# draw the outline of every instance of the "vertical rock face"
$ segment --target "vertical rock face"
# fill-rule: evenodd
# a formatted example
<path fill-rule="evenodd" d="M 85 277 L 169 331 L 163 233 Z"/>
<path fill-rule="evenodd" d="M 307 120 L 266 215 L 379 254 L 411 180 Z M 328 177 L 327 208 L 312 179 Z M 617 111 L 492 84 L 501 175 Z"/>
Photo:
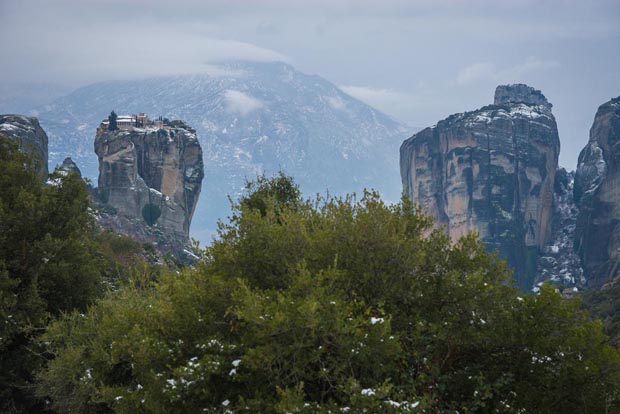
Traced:
<path fill-rule="evenodd" d="M 95 150 L 99 160 L 99 169 L 98 190 L 101 202 L 113 208 L 119 216 L 140 221 L 147 225 L 161 230 L 164 234 L 182 242 L 189 241 L 189 229 L 194 210 L 200 193 L 204 172 L 201 148 L 194 130 L 177 120 L 173 125 L 163 128 L 136 128 L 130 131 L 109 131 L 102 128 L 98 128 L 95 143 Z"/>
<path fill-rule="evenodd" d="M 551 234 L 548 245 L 544 247 L 538 261 L 537 282 L 549 281 L 561 284 L 566 287 L 576 287 L 581 288 L 585 286 L 586 282 L 580 260 L 574 249 L 574 239 L 578 209 L 574 202 L 573 193 L 575 171 L 568 172 L 561 167 L 555 174 L 553 212 L 551 226 Z"/>
<path fill-rule="evenodd" d="M 452 115 L 439 123 L 416 134 L 403 143 L 400 150 L 400 164 L 404 193 L 435 218 L 439 225 L 443 225 L 454 240 L 475 230 L 490 249 L 499 251 L 514 270 L 517 282 L 524 289 L 529 289 L 534 281 L 539 250 L 544 246 L 549 236 L 552 210 L 554 178 L 557 167 L 560 146 L 556 122 L 549 103 L 541 92 L 525 85 L 498 86 L 494 103 L 475 111 Z"/>
<path fill-rule="evenodd" d="M 599 107 L 590 131 L 589 142 L 579 155 L 574 188 L 574 198 L 579 210 L 575 238 L 575 248 L 580 257 L 589 285 L 598 286 L 610 278 L 620 276 L 620 96 L 605 103 Z"/>
<path fill-rule="evenodd" d="M 6 114 L 8 115 L 0 115 L 0 134 L 4 135 L 15 140 L 19 143 L 20 150 L 30 152 L 36 155 L 40 161 L 38 165 L 38 170 L 47 177 L 48 171 L 48 138 L 45 132 L 41 127 L 36 117 L 28 117 L 20 115 Z"/>

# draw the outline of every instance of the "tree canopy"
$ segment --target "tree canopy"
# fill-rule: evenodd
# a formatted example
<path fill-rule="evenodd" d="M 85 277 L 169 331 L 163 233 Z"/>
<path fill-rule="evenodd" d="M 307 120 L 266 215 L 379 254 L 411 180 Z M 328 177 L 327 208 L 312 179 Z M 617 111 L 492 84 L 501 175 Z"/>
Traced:
<path fill-rule="evenodd" d="M 617 412 L 620 408 L 620 357 L 601 330 L 601 322 L 591 322 L 575 300 L 564 300 L 551 286 L 544 286 L 539 294 L 525 296 L 511 285 L 511 276 L 504 263 L 488 253 L 473 234 L 453 243 L 407 200 L 388 206 L 375 193 L 367 193 L 358 201 L 355 197 L 303 200 L 291 179 L 283 175 L 249 184 L 247 193 L 235 206 L 229 223 L 220 223 L 218 239 L 204 251 L 204 259 L 196 268 L 166 273 L 156 283 L 139 276 L 128 287 L 114 291 L 86 311 L 66 314 L 51 325 L 41 341 L 54 358 L 40 375 L 38 391 L 58 413 L 159 413 L 182 412 L 229 413 L 325 413 L 348 412 L 393 413 L 568 413 Z"/>
<path fill-rule="evenodd" d="M 46 353 L 33 342 L 45 329 L 46 325 L 52 318 L 71 311 L 85 312 L 94 299 L 102 296 L 114 281 L 120 278 L 120 255 L 111 250 L 125 239 L 97 233 L 89 207 L 89 194 L 86 185 L 78 174 L 58 170 L 51 174 L 45 186 L 34 166 L 32 154 L 20 152 L 16 143 L 0 135 L 0 412 L 42 412 L 42 401 L 34 397 L 33 386 L 35 372 L 46 362 Z M 132 242 L 125 241 L 123 255 L 132 255 Z M 137 263 L 135 259 L 127 257 L 127 263 Z"/>

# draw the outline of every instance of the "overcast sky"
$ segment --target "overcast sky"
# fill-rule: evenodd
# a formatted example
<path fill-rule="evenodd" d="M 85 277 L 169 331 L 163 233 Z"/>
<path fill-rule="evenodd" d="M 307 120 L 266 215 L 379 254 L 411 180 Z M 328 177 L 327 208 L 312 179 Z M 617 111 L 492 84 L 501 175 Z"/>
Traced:
<path fill-rule="evenodd" d="M 620 0 L 492 0 L 302 0 L 218 0 L 0 0 L 1 89 L 16 91 L 24 84 L 40 84 L 49 94 L 97 81 L 156 75 L 213 71 L 216 64 L 227 59 L 282 60 L 307 73 L 319 75 L 339 85 L 343 90 L 413 127 L 427 127 L 452 113 L 475 109 L 491 102 L 496 84 L 522 82 L 540 89 L 554 105 L 562 146 L 560 164 L 574 170 L 579 150 L 585 145 L 597 106 L 620 93 Z"/>

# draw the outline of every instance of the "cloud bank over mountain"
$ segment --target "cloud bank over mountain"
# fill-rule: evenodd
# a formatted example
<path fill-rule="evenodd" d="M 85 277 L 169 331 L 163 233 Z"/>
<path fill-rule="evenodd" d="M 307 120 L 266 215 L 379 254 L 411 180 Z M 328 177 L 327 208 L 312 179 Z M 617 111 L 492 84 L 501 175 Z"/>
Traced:
<path fill-rule="evenodd" d="M 487 92 L 499 83 L 522 82 L 544 90 L 554 103 L 563 143 L 561 165 L 573 165 L 590 126 L 593 108 L 611 97 L 610 88 L 620 88 L 620 24 L 620 3 L 614 0 L 586 2 L 576 0 L 542 1 L 438 0 L 333 1 L 271 0 L 261 1 L 185 0 L 175 1 L 65 0 L 0 1 L 0 35 L 3 41 L 3 73 L 0 90 L 9 92 L 0 98 L 0 110 L 10 112 L 35 107 L 76 87 L 99 81 L 200 73 L 216 74 L 219 63 L 226 60 L 279 61 L 289 62 L 306 73 L 316 74 L 345 87 L 348 93 L 375 106 L 411 126 L 422 127 L 466 107 L 483 106 L 491 98 Z M 44 84 L 46 93 L 32 93 L 34 83 L 39 92 Z"/>

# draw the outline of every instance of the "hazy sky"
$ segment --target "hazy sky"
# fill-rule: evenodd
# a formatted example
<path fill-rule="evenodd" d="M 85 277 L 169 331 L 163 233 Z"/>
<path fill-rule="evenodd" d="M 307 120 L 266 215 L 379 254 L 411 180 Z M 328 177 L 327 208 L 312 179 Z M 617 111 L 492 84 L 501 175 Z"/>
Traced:
<path fill-rule="evenodd" d="M 19 90 L 21 84 L 40 84 L 48 91 L 65 90 L 95 81 L 156 75 L 213 71 L 217 62 L 228 59 L 285 60 L 303 72 L 324 76 L 350 94 L 414 127 L 427 127 L 452 113 L 475 109 L 491 102 L 496 84 L 522 82 L 540 89 L 554 105 L 562 146 L 560 164 L 574 170 L 579 150 L 585 145 L 597 106 L 620 93 L 620 0 L 517 0 L 408 0 L 272 0 L 268 1 L 202 0 L 0 0 L 1 90 Z"/>

